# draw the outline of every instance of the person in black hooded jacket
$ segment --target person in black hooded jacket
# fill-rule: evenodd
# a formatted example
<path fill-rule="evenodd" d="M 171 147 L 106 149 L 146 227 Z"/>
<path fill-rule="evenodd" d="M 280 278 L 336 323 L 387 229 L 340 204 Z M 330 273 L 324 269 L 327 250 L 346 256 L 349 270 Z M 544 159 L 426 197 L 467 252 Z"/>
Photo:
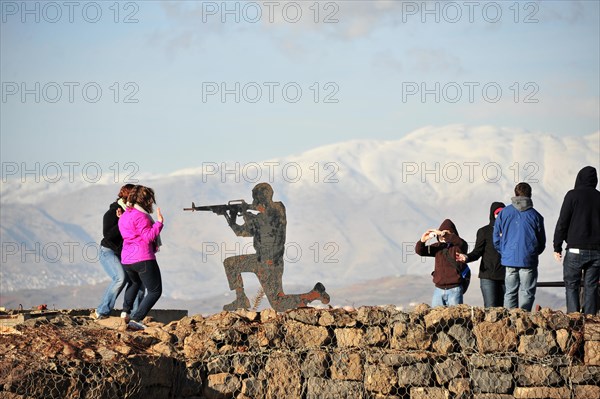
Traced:
<path fill-rule="evenodd" d="M 429 229 L 424 232 L 420 240 L 416 242 L 415 251 L 419 256 L 435 257 L 434 271 L 432 274 L 435 287 L 432 302 L 432 307 L 455 305 L 463 303 L 463 295 L 466 288 L 461 273 L 469 272 L 465 263 L 455 261 L 457 253 L 464 253 L 468 251 L 468 244 L 459 235 L 455 225 L 450 219 L 445 219 L 438 229 Z M 433 238 L 437 238 L 437 242 L 426 246 L 426 242 Z"/>
<path fill-rule="evenodd" d="M 456 259 L 461 262 L 472 262 L 481 258 L 479 272 L 480 286 L 484 302 L 484 307 L 502 307 L 505 293 L 505 269 L 501 264 L 500 255 L 494 247 L 493 242 L 493 230 L 495 221 L 498 214 L 506 205 L 501 202 L 493 202 L 490 207 L 490 223 L 482 227 L 477 231 L 475 248 L 469 254 L 457 254 Z"/>
<path fill-rule="evenodd" d="M 563 274 L 566 292 L 567 312 L 580 312 L 579 290 L 581 282 L 582 272 L 585 272 L 583 312 L 587 314 L 596 314 L 599 309 L 598 298 L 598 291 L 600 275 L 600 192 L 596 188 L 598 181 L 597 171 L 594 167 L 586 166 L 580 170 L 576 178 L 574 189 L 568 191 L 565 196 L 555 230 L 553 243 L 555 259 L 560 262 L 562 258 L 562 243 L 566 240 L 567 248 L 563 265 Z"/>
<path fill-rule="evenodd" d="M 121 254 L 123 243 L 123 239 L 119 230 L 118 223 L 121 214 L 125 211 L 127 198 L 134 185 L 132 184 L 125 184 L 120 189 L 117 199 L 111 204 L 103 217 L 103 236 L 99 251 L 99 257 L 100 263 L 111 279 L 111 280 L 102 297 L 101 302 L 92 314 L 92 318 L 101 319 L 108 317 L 112 311 L 115 305 L 118 296 L 122 290 L 130 281 L 125 271 L 121 262 Z M 144 290 L 141 286 L 135 300 L 134 307 L 135 310 L 144 296 Z"/>

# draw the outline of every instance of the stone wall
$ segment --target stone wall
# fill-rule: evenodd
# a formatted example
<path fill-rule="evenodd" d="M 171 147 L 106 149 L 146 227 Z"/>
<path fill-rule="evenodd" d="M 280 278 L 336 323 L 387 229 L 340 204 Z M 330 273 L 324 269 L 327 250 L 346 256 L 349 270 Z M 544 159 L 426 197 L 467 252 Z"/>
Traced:
<path fill-rule="evenodd" d="M 529 398 L 600 398 L 600 318 L 569 315 L 547 309 L 532 313 L 516 310 L 472 308 L 466 305 L 432 309 L 426 305 L 419 305 L 412 313 L 403 312 L 391 307 L 364 307 L 356 310 L 303 308 L 279 314 L 269 309 L 258 313 L 249 311 L 225 312 L 205 318 L 197 314 L 166 325 L 152 322 L 144 333 L 102 330 L 103 345 L 99 344 L 98 332 L 88 335 L 80 331 L 95 331 L 93 326 L 81 321 L 75 326 L 62 326 L 61 333 L 71 328 L 79 329 L 78 335 L 72 339 L 81 344 L 66 354 L 63 346 L 36 359 L 29 375 L 25 371 L 0 373 L 0 398 L 51 397 L 47 390 L 43 393 L 29 381 L 35 375 L 39 385 L 57 385 L 57 369 L 78 368 L 102 370 L 104 386 L 97 382 L 97 376 L 65 371 L 60 373 L 61 388 L 54 391 L 77 392 L 77 397 L 96 398 L 130 397 L 149 398 L 304 398 L 309 399 L 340 398 L 465 398 L 488 399 Z M 50 337 L 49 327 L 40 325 L 19 327 L 20 338 L 30 346 L 41 345 L 34 336 L 35 330 L 46 329 L 45 335 Z M 28 359 L 11 357 L 11 352 L 4 350 L 2 361 L 16 369 Z M 10 347 L 20 345 L 12 341 L 5 343 Z"/>

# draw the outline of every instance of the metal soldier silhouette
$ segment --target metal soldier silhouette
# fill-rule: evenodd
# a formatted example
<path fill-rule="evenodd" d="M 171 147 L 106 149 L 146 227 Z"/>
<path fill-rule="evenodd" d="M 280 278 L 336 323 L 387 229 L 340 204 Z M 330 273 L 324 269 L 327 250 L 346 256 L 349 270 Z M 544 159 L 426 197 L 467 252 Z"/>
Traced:
<path fill-rule="evenodd" d="M 253 237 L 253 247 L 257 253 L 228 257 L 223 262 L 230 289 L 235 291 L 236 297 L 234 301 L 228 304 L 224 305 L 223 309 L 229 311 L 241 308 L 250 309 L 250 302 L 245 292 L 241 273 L 250 272 L 256 275 L 270 304 L 275 310 L 280 312 L 295 308 L 302 307 L 315 300 L 319 300 L 324 304 L 329 304 L 330 298 L 323 285 L 318 281 L 312 290 L 303 294 L 285 294 L 282 285 L 282 279 L 284 268 L 284 258 L 286 234 L 286 212 L 283 203 L 273 201 L 273 188 L 267 183 L 259 183 L 253 188 L 252 193 L 253 203 L 249 205 L 242 201 L 232 201 L 227 205 L 222 205 L 199 207 L 193 206 L 185 210 L 210 210 L 218 214 L 224 215 L 229 225 L 238 237 Z M 243 217 L 244 223 L 239 226 L 236 222 L 238 214 Z M 250 210 L 258 212 L 254 215 Z"/>

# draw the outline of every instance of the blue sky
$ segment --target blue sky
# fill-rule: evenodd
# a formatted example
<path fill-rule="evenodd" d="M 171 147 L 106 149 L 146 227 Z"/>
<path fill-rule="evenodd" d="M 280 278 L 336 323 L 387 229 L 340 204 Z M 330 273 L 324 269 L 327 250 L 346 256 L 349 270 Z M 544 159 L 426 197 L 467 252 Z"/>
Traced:
<path fill-rule="evenodd" d="M 598 1 L 494 2 L 350 1 L 245 2 L 201 1 L 74 2 L 2 1 L 0 34 L 1 114 L 1 161 L 30 168 L 36 163 L 95 162 L 104 168 L 133 161 L 142 173 L 167 173 L 208 162 L 254 162 L 299 153 L 319 146 L 354 139 L 396 139 L 422 126 L 454 124 L 508 126 L 558 135 L 585 135 L 599 131 L 600 117 L 600 14 Z"/>

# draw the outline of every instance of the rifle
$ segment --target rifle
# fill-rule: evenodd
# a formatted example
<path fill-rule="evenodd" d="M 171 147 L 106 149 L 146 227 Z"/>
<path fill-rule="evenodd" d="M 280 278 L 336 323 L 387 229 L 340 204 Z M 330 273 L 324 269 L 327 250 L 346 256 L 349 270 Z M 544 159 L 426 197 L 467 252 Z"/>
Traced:
<path fill-rule="evenodd" d="M 196 206 L 193 201 L 191 208 L 183 208 L 184 211 L 210 211 L 218 215 L 224 215 L 228 221 L 230 225 L 235 223 L 237 216 L 242 216 L 246 211 L 250 209 L 250 205 L 246 203 L 243 199 L 238 200 L 231 200 L 226 204 L 218 205 Z"/>

